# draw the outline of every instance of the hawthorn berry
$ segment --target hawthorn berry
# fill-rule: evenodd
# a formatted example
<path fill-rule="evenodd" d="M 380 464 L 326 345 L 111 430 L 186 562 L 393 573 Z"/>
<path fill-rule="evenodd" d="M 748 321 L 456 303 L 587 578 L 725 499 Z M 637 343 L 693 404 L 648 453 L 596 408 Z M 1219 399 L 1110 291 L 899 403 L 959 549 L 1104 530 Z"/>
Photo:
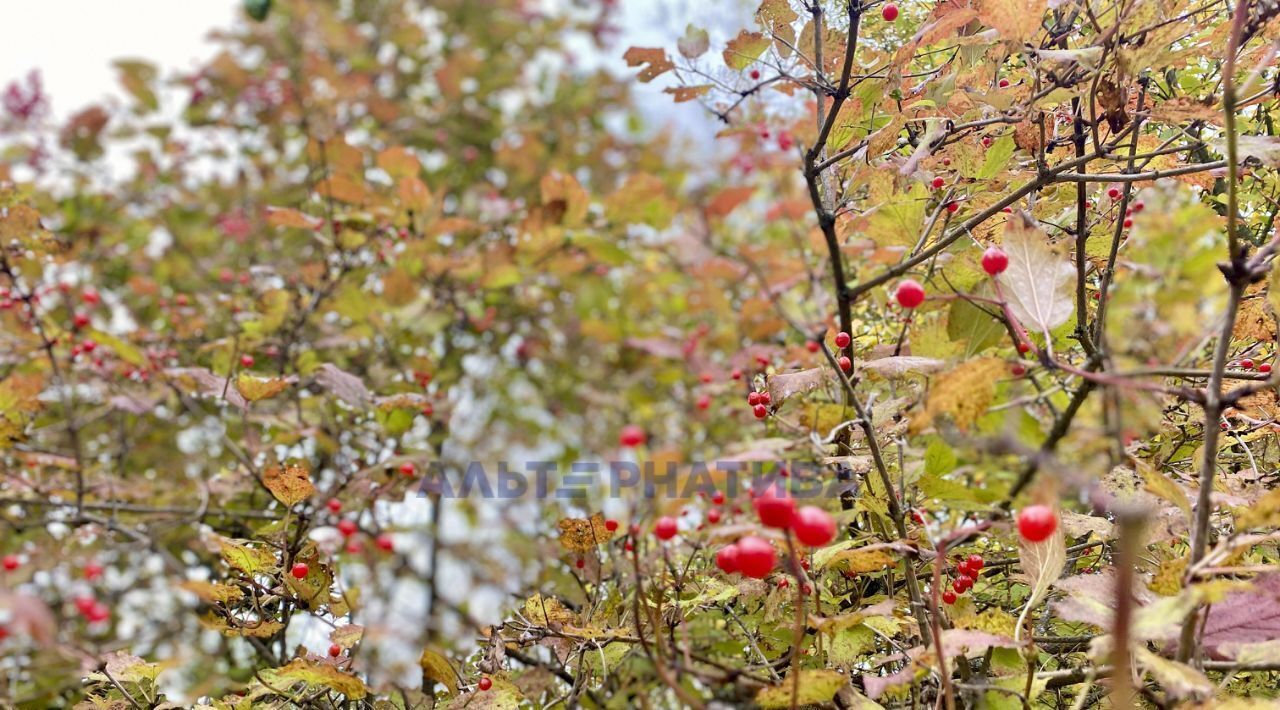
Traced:
<path fill-rule="evenodd" d="M 1006 88 L 1011 84 L 1007 78 L 1001 78 L 998 83 L 999 88 Z"/>
<path fill-rule="evenodd" d="M 1019 341 L 1017 345 L 1017 349 L 1020 354 L 1027 354 L 1030 350 L 1030 344 L 1025 341 Z"/>
<path fill-rule="evenodd" d="M 761 75 L 759 69 L 752 69 L 750 73 L 750 78 L 753 80 L 759 80 Z"/>
<path fill-rule="evenodd" d="M 657 538 L 661 540 L 669 540 L 676 536 L 678 529 L 677 521 L 673 518 L 668 516 L 663 516 L 658 519 L 654 526 L 654 533 Z"/>
<path fill-rule="evenodd" d="M 21 562 L 20 558 L 16 555 L 12 554 L 8 554 L 3 557 L 0 563 L 6 571 L 14 571 L 20 566 Z"/>
<path fill-rule="evenodd" d="M 604 525 L 607 531 L 611 532 L 615 532 L 619 528 L 619 524 L 617 520 L 613 519 L 605 519 Z"/>
<path fill-rule="evenodd" d="M 811 340 L 806 342 L 806 349 L 811 353 L 817 353 L 821 348 L 820 344 L 817 341 Z"/>
<path fill-rule="evenodd" d="M 1133 227 L 1133 220 L 1130 218 L 1125 218 L 1123 221 L 1123 227 L 1127 229 Z"/>
<path fill-rule="evenodd" d="M 360 541 L 352 539 L 348 542 L 344 550 L 349 554 L 359 554 L 363 549 Z"/>
<path fill-rule="evenodd" d="M 95 291 L 90 289 L 82 292 L 81 297 L 82 302 L 87 305 L 97 305 L 100 301 L 100 295 Z"/>
<path fill-rule="evenodd" d="M 81 313 L 76 313 L 73 317 L 73 324 L 74 328 L 79 329 L 86 327 L 90 324 L 90 319 L 88 315 Z"/>
<path fill-rule="evenodd" d="M 737 569 L 745 576 L 756 579 L 763 579 L 774 569 L 777 559 L 776 552 L 772 544 L 761 538 L 754 536 L 747 536 L 740 539 L 735 545 L 737 549 Z"/>
<path fill-rule="evenodd" d="M 1110 199 L 1115 200 L 1119 198 L 1121 194 L 1121 190 L 1116 187 L 1112 187 L 1108 189 L 1107 194 Z"/>
<path fill-rule="evenodd" d="M 731 373 L 731 379 L 736 380 L 741 380 L 743 375 L 742 370 L 740 369 L 734 369 Z"/>
<path fill-rule="evenodd" d="M 925 299 L 925 290 L 916 280 L 908 279 L 899 283 L 895 291 L 895 299 L 902 308 L 913 309 L 922 304 Z"/>
<path fill-rule="evenodd" d="M 1239 361 L 1239 366 L 1243 369 L 1248 370 L 1252 370 L 1255 364 L 1253 360 L 1249 358 L 1245 358 Z"/>
<path fill-rule="evenodd" d="M 748 405 L 753 407 L 761 403 L 761 394 L 757 391 L 753 391 L 748 394 L 747 401 Z"/>
<path fill-rule="evenodd" d="M 711 399 L 709 395 L 703 394 L 697 398 L 695 405 L 698 410 L 706 410 L 710 408 L 711 404 Z"/>
<path fill-rule="evenodd" d="M 989 136 L 982 136 L 981 143 L 984 148 L 990 147 L 993 143 L 993 139 Z"/>
<path fill-rule="evenodd" d="M 355 521 L 347 519 L 337 522 L 337 528 L 344 537 L 351 537 L 357 532 L 358 527 Z"/>
<path fill-rule="evenodd" d="M 985 272 L 989 275 L 994 276 L 1003 272 L 1007 269 L 1009 262 L 1008 255 L 1000 248 L 996 246 L 991 246 L 986 249 L 982 258 L 982 266 Z"/>
<path fill-rule="evenodd" d="M 954 213 L 958 211 L 959 207 L 958 203 L 953 201 L 946 203 L 945 208 L 949 213 Z"/>
<path fill-rule="evenodd" d="M 1057 527 L 1057 520 L 1054 511 L 1047 505 L 1038 504 L 1030 506 L 1019 512 L 1017 519 L 1018 531 L 1024 540 L 1034 543 L 1044 541 L 1054 533 Z"/>
<path fill-rule="evenodd" d="M 578 569 L 583 569 L 585 566 L 585 559 L 580 557 L 575 560 L 575 567 Z"/>
<path fill-rule="evenodd" d="M 957 601 L 957 597 L 956 593 L 950 590 L 947 590 L 942 593 L 941 597 L 943 602 L 948 605 L 953 605 Z"/>
<path fill-rule="evenodd" d="M 619 436 L 619 442 L 621 446 L 631 448 L 637 447 L 643 444 L 646 439 L 646 435 L 644 431 L 640 426 L 633 424 L 628 424 L 621 429 Z"/>
<path fill-rule="evenodd" d="M 412 477 L 416 472 L 416 466 L 411 462 L 404 462 L 399 467 L 399 471 L 403 476 Z"/>
<path fill-rule="evenodd" d="M 1272 372 L 1272 365 L 1266 362 L 1259 364 L 1257 368 L 1258 372 L 1265 374 Z"/>
<path fill-rule="evenodd" d="M 291 575 L 297 579 L 303 579 L 308 575 L 309 569 L 308 565 L 306 563 L 298 562 L 293 565 L 291 569 Z"/>
<path fill-rule="evenodd" d="M 480 678 L 477 685 L 480 691 L 488 691 L 492 686 L 492 681 L 488 676 Z"/>
<path fill-rule="evenodd" d="M 91 561 L 86 563 L 82 570 L 84 578 L 89 581 L 93 581 L 101 577 L 104 572 L 104 568 L 101 564 Z"/>
<path fill-rule="evenodd" d="M 798 509 L 794 515 L 791 526 L 792 530 L 800 542 L 809 547 L 819 547 L 827 545 L 836 537 L 836 523 L 833 517 L 825 511 L 815 506 L 805 506 Z"/>
<path fill-rule="evenodd" d="M 331 644 L 328 649 L 328 655 L 331 657 L 336 657 L 340 655 L 342 651 L 342 647 L 337 644 Z"/>
<path fill-rule="evenodd" d="M 882 9 L 882 19 L 888 22 L 892 22 L 896 20 L 899 15 L 899 8 L 893 3 L 887 3 Z"/>
<path fill-rule="evenodd" d="M 713 508 L 707 512 L 707 519 L 709 523 L 714 524 L 718 524 L 722 518 L 722 514 L 720 510 Z"/>
<path fill-rule="evenodd" d="M 738 556 L 739 552 L 736 545 L 731 544 L 723 547 L 718 550 L 715 555 L 715 563 L 718 568 L 726 574 L 731 574 L 739 570 Z"/>
<path fill-rule="evenodd" d="M 781 485 L 770 485 L 758 494 L 753 502 L 756 514 L 765 526 L 781 529 L 786 529 L 792 525 L 796 512 L 794 500 Z"/>
<path fill-rule="evenodd" d="M 336 514 L 340 512 L 342 508 L 342 504 L 341 501 L 335 498 L 331 498 L 326 503 L 326 508 L 332 513 Z"/>
<path fill-rule="evenodd" d="M 782 577 L 778 579 L 777 586 L 780 589 L 786 589 L 789 585 L 789 581 L 786 577 Z"/>
<path fill-rule="evenodd" d="M 421 410 L 422 416 L 429 418 L 433 416 L 434 412 L 434 408 L 432 404 L 428 402 L 424 404 Z"/>
<path fill-rule="evenodd" d="M 83 616 L 88 616 L 90 612 L 97 602 L 94 597 L 87 595 L 81 595 L 74 598 L 73 602 L 78 612 Z"/>
<path fill-rule="evenodd" d="M 966 560 L 968 568 L 971 572 L 970 577 L 976 577 L 978 572 L 985 566 L 985 561 L 983 557 L 977 554 L 971 554 Z"/>
<path fill-rule="evenodd" d="M 952 585 L 957 594 L 963 594 L 971 588 L 973 583 L 973 579 L 966 575 L 961 575 L 954 580 Z"/>
<path fill-rule="evenodd" d="M 88 620 L 92 623 L 100 623 L 109 620 L 111 615 L 110 607 L 100 602 L 95 602 L 85 615 Z"/>
<path fill-rule="evenodd" d="M 931 184 L 934 189 L 941 189 L 945 184 L 945 179 L 941 177 L 936 177 L 932 180 Z"/>
<path fill-rule="evenodd" d="M 1146 205 L 1141 201 L 1135 201 L 1132 206 L 1132 210 L 1136 213 L 1142 211 Z"/>
<path fill-rule="evenodd" d="M 842 331 L 837 333 L 834 340 L 836 347 L 843 349 L 848 347 L 851 343 L 851 337 L 849 333 Z"/>
<path fill-rule="evenodd" d="M 755 418 L 760 419 L 765 419 L 768 415 L 768 410 L 766 406 L 762 404 L 756 404 L 752 409 Z"/>
<path fill-rule="evenodd" d="M 242 368 L 252 368 L 255 363 L 255 359 L 252 355 L 246 354 L 240 357 L 240 364 Z"/>
<path fill-rule="evenodd" d="M 700 375 L 700 381 L 704 384 L 710 384 L 713 380 L 713 375 L 710 373 L 704 373 Z"/>
<path fill-rule="evenodd" d="M 839 366 L 842 371 L 847 372 L 852 371 L 852 362 L 850 358 L 846 356 L 841 356 L 837 361 Z"/>
<path fill-rule="evenodd" d="M 1020 377 L 1024 376 L 1027 372 L 1027 368 L 1020 363 L 1014 363 L 1010 368 L 1010 373 L 1015 377 Z"/>
<path fill-rule="evenodd" d="M 712 502 L 717 505 L 723 505 L 726 499 L 725 495 L 722 491 L 716 490 L 712 495 Z"/>
<path fill-rule="evenodd" d="M 763 391 L 760 393 L 759 402 L 760 404 L 767 405 L 771 404 L 771 395 L 769 391 Z"/>

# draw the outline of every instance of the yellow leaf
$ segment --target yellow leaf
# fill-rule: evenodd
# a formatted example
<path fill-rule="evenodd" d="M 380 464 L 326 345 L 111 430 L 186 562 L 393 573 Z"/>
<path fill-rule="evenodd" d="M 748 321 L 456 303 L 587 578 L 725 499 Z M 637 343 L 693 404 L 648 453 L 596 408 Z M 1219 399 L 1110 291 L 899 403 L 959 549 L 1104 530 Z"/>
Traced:
<path fill-rule="evenodd" d="M 289 386 L 289 382 L 282 378 L 261 378 L 243 373 L 238 376 L 236 383 L 237 390 L 247 401 L 252 402 L 272 397 L 280 393 Z"/>
<path fill-rule="evenodd" d="M 428 211 L 432 203 L 433 199 L 429 189 L 416 175 L 411 175 L 400 180 L 397 187 L 398 198 L 402 207 L 420 214 Z"/>
<path fill-rule="evenodd" d="M 263 473 L 263 481 L 266 486 L 279 501 L 288 506 L 292 506 L 311 497 L 317 492 L 309 477 L 309 472 L 305 466 L 294 463 L 282 466 L 276 465 L 268 467 Z"/>
<path fill-rule="evenodd" d="M 221 537 L 220 542 L 221 556 L 228 565 L 250 576 L 259 575 L 274 568 L 277 563 L 275 553 L 271 550 L 255 547 L 250 547 L 242 542 Z"/>
<path fill-rule="evenodd" d="M 563 626 L 572 624 L 576 618 L 574 613 L 563 605 L 559 600 L 552 597 L 545 598 L 540 594 L 534 594 L 524 602 L 524 616 L 537 626 L 549 627 L 553 624 Z"/>
<path fill-rule="evenodd" d="M 410 176 L 416 176 L 421 170 L 420 162 L 414 154 L 404 147 L 394 146 L 381 151 L 376 157 L 376 164 L 392 177 L 398 179 Z"/>
<path fill-rule="evenodd" d="M 450 695 L 458 693 L 458 676 L 456 671 L 444 656 L 428 648 L 424 648 L 419 660 L 419 664 L 422 670 L 423 681 L 422 686 L 424 690 L 430 688 L 430 682 L 437 682 L 443 684 Z"/>
<path fill-rule="evenodd" d="M 911 420 L 910 431 L 915 434 L 923 430 L 941 415 L 948 415 L 959 429 L 965 430 L 985 413 L 994 395 L 994 383 L 1003 372 L 1005 365 L 999 358 L 981 358 L 969 361 L 952 370 L 937 377 L 931 385 L 924 410 Z"/>
<path fill-rule="evenodd" d="M 1041 32 L 1041 23 L 1047 7 L 1047 0 L 982 0 L 978 9 L 979 20 L 985 24 L 998 30 L 1002 39 L 1020 44 L 1025 43 Z"/>
<path fill-rule="evenodd" d="M 283 683 L 286 687 L 294 683 L 301 682 L 310 687 L 325 687 L 337 692 L 352 700 L 363 699 L 367 693 L 367 689 L 362 680 L 353 675 L 345 673 L 336 666 L 300 658 L 296 658 L 284 667 L 262 671 L 263 675 L 270 680 Z"/>
<path fill-rule="evenodd" d="M 273 226 L 306 229 L 316 229 L 322 224 L 321 220 L 309 216 L 295 209 L 267 206 L 266 211 L 267 223 Z"/>
<path fill-rule="evenodd" d="M 800 670 L 797 700 L 796 706 L 804 706 L 830 703 L 837 692 L 849 682 L 848 676 L 833 670 Z M 763 710 L 770 710 L 793 707 L 791 701 L 795 680 L 789 676 L 782 680 L 779 684 L 761 689 L 756 696 L 755 702 Z"/>
<path fill-rule="evenodd" d="M 665 50 L 658 48 L 631 47 L 624 53 L 623 57 L 629 67 L 633 67 L 647 64 L 637 76 L 640 81 L 646 83 L 660 75 L 672 69 L 674 65 L 667 56 Z"/>
<path fill-rule="evenodd" d="M 723 53 L 724 62 L 732 69 L 740 70 L 756 61 L 765 50 L 770 46 L 771 40 L 761 33 L 742 30 L 735 38 L 729 41 Z"/>
<path fill-rule="evenodd" d="M 206 603 L 225 603 L 239 601 L 243 596 L 243 590 L 236 586 L 195 580 L 189 580 L 176 584 L 180 588 L 194 594 Z"/>

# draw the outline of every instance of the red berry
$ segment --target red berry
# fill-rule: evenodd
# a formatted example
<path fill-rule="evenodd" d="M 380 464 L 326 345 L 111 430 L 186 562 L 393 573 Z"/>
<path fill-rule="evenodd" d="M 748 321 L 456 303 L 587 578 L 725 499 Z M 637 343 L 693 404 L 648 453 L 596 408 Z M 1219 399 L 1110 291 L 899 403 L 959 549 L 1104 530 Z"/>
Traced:
<path fill-rule="evenodd" d="M 1133 212 L 1139 212 L 1143 210 L 1145 206 L 1142 201 L 1135 201 L 1132 206 Z"/>
<path fill-rule="evenodd" d="M 1254 360 L 1247 358 L 1240 360 L 1239 365 L 1242 369 L 1249 370 L 1254 369 Z"/>
<path fill-rule="evenodd" d="M 1030 344 L 1024 341 L 1020 341 L 1017 345 L 1017 349 L 1020 354 L 1027 354 L 1030 350 Z"/>
<path fill-rule="evenodd" d="M 640 426 L 633 424 L 628 424 L 621 429 L 619 436 L 619 444 L 625 447 L 632 448 L 642 445 L 646 439 L 646 435 L 644 431 Z"/>
<path fill-rule="evenodd" d="M 723 505 L 726 499 L 725 494 L 721 491 L 718 490 L 713 493 L 712 498 L 712 502 L 717 505 Z"/>
<path fill-rule="evenodd" d="M 984 559 L 981 555 L 975 554 L 971 554 L 966 561 L 971 572 L 970 576 L 976 577 L 978 572 L 984 567 L 985 563 Z"/>
<path fill-rule="evenodd" d="M 741 369 L 734 369 L 731 373 L 731 379 L 736 380 L 741 380 L 743 374 Z"/>
<path fill-rule="evenodd" d="M 696 399 L 695 404 L 696 408 L 700 410 L 706 410 L 710 408 L 711 404 L 711 399 L 709 395 L 703 394 Z"/>
<path fill-rule="evenodd" d="M 1057 525 L 1056 515 L 1048 505 L 1033 505 L 1022 510 L 1018 515 L 1017 522 L 1019 533 L 1024 540 L 1035 543 L 1043 541 L 1049 537 L 1055 532 Z"/>
<path fill-rule="evenodd" d="M 668 516 L 663 516 L 656 521 L 654 528 L 654 533 L 657 538 L 661 540 L 669 540 L 676 536 L 678 529 L 677 521 L 673 518 Z"/>
<path fill-rule="evenodd" d="M 817 353 L 821 348 L 820 344 L 816 341 L 810 341 L 806 342 L 806 349 L 811 353 Z"/>
<path fill-rule="evenodd" d="M 1009 79 L 1001 78 L 998 83 L 999 88 L 1007 88 L 1010 84 Z"/>
<path fill-rule="evenodd" d="M 429 418 L 433 416 L 434 412 L 434 406 L 430 403 L 425 403 L 422 408 L 421 411 L 422 416 Z"/>
<path fill-rule="evenodd" d="M 932 181 L 931 185 L 935 189 L 941 189 L 945 184 L 945 179 L 941 177 L 935 177 Z"/>
<path fill-rule="evenodd" d="M 896 20 L 899 14 L 899 9 L 894 3 L 887 3 L 882 9 L 882 18 L 888 22 L 892 22 Z"/>
<path fill-rule="evenodd" d="M 1119 198 L 1121 194 L 1121 190 L 1116 187 L 1112 187 L 1108 189 L 1107 194 L 1110 199 L 1115 200 Z"/>
<path fill-rule="evenodd" d="M 923 525 L 925 522 L 924 517 L 921 511 L 917 510 L 913 510 L 911 514 L 912 519 L 915 523 Z"/>
<path fill-rule="evenodd" d="M 989 275 L 994 276 L 1001 273 L 1007 269 L 1009 262 L 1007 254 L 997 246 L 992 246 L 985 250 L 982 259 L 982 266 L 985 272 Z"/>
<path fill-rule="evenodd" d="M 736 542 L 737 554 L 737 570 L 749 578 L 762 579 L 768 575 L 775 567 L 777 558 L 775 549 L 770 542 L 755 536 L 747 536 Z"/>
<path fill-rule="evenodd" d="M 1133 219 L 1127 218 L 1123 220 L 1123 226 L 1124 228 L 1128 228 L 1132 227 L 1133 223 Z"/>
<path fill-rule="evenodd" d="M 1266 374 L 1271 372 L 1273 366 L 1269 363 L 1262 363 L 1258 365 L 1258 372 Z"/>
<path fill-rule="evenodd" d="M 478 682 L 478 687 L 480 691 L 488 691 L 492 686 L 492 680 L 488 677 L 481 677 Z"/>
<path fill-rule="evenodd" d="M 6 571 L 14 571 L 19 567 L 21 563 L 20 559 L 17 555 L 9 554 L 10 555 L 5 555 L 0 563 Z"/>
<path fill-rule="evenodd" d="M 761 397 L 760 393 L 756 391 L 753 391 L 748 394 L 747 401 L 748 405 L 753 407 L 761 403 Z"/>
<path fill-rule="evenodd" d="M 351 520 L 342 520 L 337 523 L 337 528 L 344 537 L 351 537 L 357 532 L 358 527 L 355 521 Z"/>
<path fill-rule="evenodd" d="M 342 652 L 342 647 L 337 644 L 331 644 L 328 649 L 328 655 L 331 657 L 335 657 L 339 656 Z"/>
<path fill-rule="evenodd" d="M 394 549 L 394 538 L 388 533 L 380 533 L 375 539 L 375 545 L 381 550 L 385 552 L 392 552 Z"/>
<path fill-rule="evenodd" d="M 624 550 L 627 552 L 632 552 L 634 549 L 634 544 L 628 539 L 624 544 Z"/>
<path fill-rule="evenodd" d="M 989 147 L 993 144 L 993 139 L 989 136 L 985 136 L 981 139 L 981 143 L 983 147 Z"/>
<path fill-rule="evenodd" d="M 767 405 L 771 404 L 771 395 L 769 391 L 763 391 L 760 393 L 759 402 L 760 404 Z"/>
<path fill-rule="evenodd" d="M 246 355 L 241 356 L 240 361 L 241 367 L 246 368 L 252 368 L 255 363 L 255 358 L 251 355 L 246 354 Z"/>
<path fill-rule="evenodd" d="M 941 597 L 944 603 L 948 605 L 952 605 L 956 602 L 957 598 L 956 593 L 950 590 L 947 590 L 942 593 Z"/>
<path fill-rule="evenodd" d="M 104 572 L 104 568 L 102 565 L 95 562 L 89 562 L 85 564 L 83 571 L 84 579 L 91 581 L 98 579 Z"/>
<path fill-rule="evenodd" d="M 307 564 L 300 562 L 294 564 L 291 569 L 292 576 L 298 579 L 303 579 L 308 575 L 309 569 Z"/>
<path fill-rule="evenodd" d="M 825 511 L 815 506 L 804 506 L 795 512 L 792 523 L 792 529 L 799 541 L 809 547 L 819 547 L 827 545 L 836 537 L 836 523 L 833 517 Z"/>
<path fill-rule="evenodd" d="M 970 568 L 967 559 L 961 559 L 956 564 L 956 571 L 958 575 L 965 576 L 970 576 Z"/>
<path fill-rule="evenodd" d="M 949 213 L 954 213 L 958 211 L 959 207 L 958 203 L 953 201 L 946 203 L 945 208 Z"/>
<path fill-rule="evenodd" d="M 791 526 L 795 515 L 795 501 L 781 485 L 774 484 L 767 487 L 757 495 L 753 502 L 755 510 L 762 524 L 773 528 L 785 529 Z"/>
<path fill-rule="evenodd" d="M 700 381 L 704 384 L 710 384 L 713 380 L 713 375 L 709 373 L 703 373 L 700 377 Z"/>
<path fill-rule="evenodd" d="M 87 617 L 88 615 L 95 605 L 97 603 L 93 596 L 86 595 L 85 595 L 75 597 L 73 602 L 80 614 Z"/>
<path fill-rule="evenodd" d="M 904 308 L 911 309 L 915 308 L 922 304 L 925 299 L 925 290 L 919 283 L 911 279 L 907 279 L 899 283 L 895 291 L 895 298 L 899 305 Z"/>
<path fill-rule="evenodd" d="M 757 419 L 765 419 L 768 415 L 768 410 L 766 406 L 762 404 L 757 404 L 752 408 L 753 414 Z"/>
<path fill-rule="evenodd" d="M 761 75 L 759 69 L 752 69 L 750 73 L 750 78 L 753 80 L 758 80 Z"/>
<path fill-rule="evenodd" d="M 851 343 L 851 337 L 849 333 L 842 331 L 837 333 L 834 340 L 836 347 L 843 349 L 848 347 Z"/>
<path fill-rule="evenodd" d="M 961 575 L 954 580 L 952 586 L 957 594 L 963 594 L 971 588 L 973 583 L 972 578 L 966 575 Z"/>
<path fill-rule="evenodd" d="M 348 554 L 359 554 L 362 550 L 362 544 L 357 540 L 350 540 L 346 545 L 345 549 Z"/>
<path fill-rule="evenodd" d="M 852 371 L 852 362 L 850 358 L 846 356 L 841 356 L 837 361 L 839 366 L 842 371 L 847 372 Z"/>
<path fill-rule="evenodd" d="M 617 520 L 611 519 L 605 519 L 604 525 L 607 531 L 611 532 L 615 532 L 619 528 L 619 524 Z"/>
<path fill-rule="evenodd" d="M 1015 377 L 1021 377 L 1025 375 L 1027 371 L 1026 367 L 1020 363 L 1014 363 L 1010 368 L 1010 373 Z"/>
<path fill-rule="evenodd" d="M 720 570 L 726 574 L 730 574 L 739 571 L 738 549 L 736 545 L 727 545 L 716 552 L 715 559 L 715 564 Z"/>
<path fill-rule="evenodd" d="M 721 510 L 713 508 L 707 512 L 707 518 L 708 522 L 712 524 L 716 524 L 720 522 L 722 515 Z"/>
<path fill-rule="evenodd" d="M 95 602 L 85 615 L 88 620 L 93 623 L 99 623 L 109 620 L 111 615 L 110 608 L 100 602 Z"/>
<path fill-rule="evenodd" d="M 326 506 L 328 510 L 332 513 L 336 514 L 340 512 L 342 508 L 342 504 L 341 501 L 335 498 L 331 498 L 326 502 Z"/>
<path fill-rule="evenodd" d="M 82 302 L 88 305 L 97 305 L 100 301 L 99 294 L 95 291 L 90 289 L 82 292 L 81 297 Z"/>
<path fill-rule="evenodd" d="M 399 466 L 399 470 L 402 475 L 408 477 L 412 477 L 416 471 L 415 465 L 411 462 L 404 462 Z"/>
<path fill-rule="evenodd" d="M 78 329 L 86 327 L 90 324 L 90 319 L 88 315 L 81 313 L 76 313 L 73 318 L 73 326 Z"/>
<path fill-rule="evenodd" d="M 576 559 L 575 564 L 576 568 L 581 569 L 585 568 L 585 559 L 580 557 Z"/>
<path fill-rule="evenodd" d="M 780 589 L 784 589 L 789 586 L 789 582 L 787 578 L 783 577 L 778 579 L 777 586 Z"/>

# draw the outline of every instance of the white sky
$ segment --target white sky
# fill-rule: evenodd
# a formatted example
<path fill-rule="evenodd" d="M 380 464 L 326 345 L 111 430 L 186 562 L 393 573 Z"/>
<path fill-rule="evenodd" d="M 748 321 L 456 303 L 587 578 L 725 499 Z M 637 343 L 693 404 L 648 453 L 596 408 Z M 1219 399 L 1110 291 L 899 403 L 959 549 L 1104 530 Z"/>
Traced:
<path fill-rule="evenodd" d="M 65 117 L 109 94 L 119 95 L 116 73 L 110 61 L 127 56 L 152 61 L 164 70 L 185 70 L 213 54 L 213 46 L 204 39 L 211 28 L 228 26 L 240 11 L 240 0 L 11 0 L 3 3 L 5 24 L 9 29 L 0 45 L 0 87 L 39 67 L 56 117 Z"/>

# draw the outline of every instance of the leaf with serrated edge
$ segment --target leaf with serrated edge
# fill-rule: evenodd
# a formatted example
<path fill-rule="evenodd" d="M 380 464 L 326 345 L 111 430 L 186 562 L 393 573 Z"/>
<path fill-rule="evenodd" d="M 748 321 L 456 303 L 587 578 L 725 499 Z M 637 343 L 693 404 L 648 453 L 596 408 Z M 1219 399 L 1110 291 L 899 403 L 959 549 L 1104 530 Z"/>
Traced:
<path fill-rule="evenodd" d="M 1071 290 L 1075 271 L 1067 259 L 1050 248 L 1047 235 L 1037 227 L 1033 218 L 1025 212 L 1018 212 L 1011 217 L 1005 228 L 1003 247 L 1009 258 L 1008 268 L 999 277 L 1003 295 L 1013 313 L 1026 329 L 1046 334 L 1069 319 L 1074 311 L 1074 303 Z"/>

